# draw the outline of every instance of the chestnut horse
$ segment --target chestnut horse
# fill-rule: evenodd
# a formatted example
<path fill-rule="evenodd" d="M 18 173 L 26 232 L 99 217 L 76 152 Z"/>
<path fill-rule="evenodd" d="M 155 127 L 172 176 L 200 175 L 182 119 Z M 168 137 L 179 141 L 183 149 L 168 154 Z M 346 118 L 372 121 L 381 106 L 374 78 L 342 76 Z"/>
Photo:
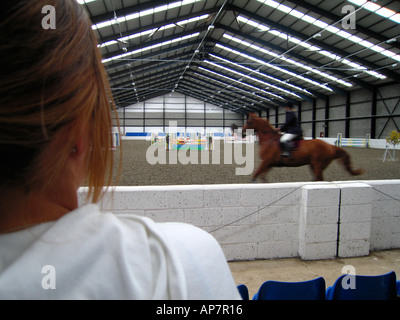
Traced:
<path fill-rule="evenodd" d="M 329 144 L 319 139 L 305 140 L 300 141 L 300 146 L 291 152 L 291 157 L 281 157 L 281 149 L 279 141 L 281 136 L 276 129 L 271 126 L 268 121 L 259 117 L 255 113 L 251 113 L 245 125 L 242 128 L 244 136 L 247 129 L 253 129 L 259 138 L 261 163 L 257 170 L 253 174 L 252 181 L 254 182 L 258 176 L 264 177 L 271 167 L 296 167 L 305 165 L 309 165 L 316 181 L 323 181 L 323 172 L 333 159 L 340 159 L 343 166 L 351 175 L 359 175 L 365 172 L 363 169 L 352 169 L 350 158 L 349 154 L 344 149 Z"/>

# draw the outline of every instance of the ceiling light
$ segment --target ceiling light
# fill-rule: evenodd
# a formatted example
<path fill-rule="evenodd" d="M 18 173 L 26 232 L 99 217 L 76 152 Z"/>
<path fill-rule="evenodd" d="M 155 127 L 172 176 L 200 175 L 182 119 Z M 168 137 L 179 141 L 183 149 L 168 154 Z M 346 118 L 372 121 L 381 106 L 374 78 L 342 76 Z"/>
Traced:
<path fill-rule="evenodd" d="M 379 5 L 373 2 L 364 0 L 348 0 L 348 1 L 361 7 L 372 12 L 392 21 L 398 23 L 400 23 L 400 14 L 392 10 L 385 7 Z"/>
<path fill-rule="evenodd" d="M 221 78 L 228 80 L 228 81 L 237 82 L 237 80 L 228 76 L 220 74 L 220 73 L 213 71 L 207 69 L 202 67 L 199 67 L 198 69 L 206 72 Z M 248 84 L 243 82 L 240 85 L 257 91 L 261 91 L 261 89 Z M 218 83 L 221 83 L 225 85 L 225 83 L 221 82 L 218 80 L 204 76 L 204 75 L 196 73 L 197 75 L 201 76 Z M 263 96 L 256 95 L 258 98 L 266 100 L 271 103 L 275 105 L 276 105 L 276 103 L 267 98 L 261 97 Z M 238 90 L 245 91 L 247 94 L 247 91 L 238 87 L 231 85 L 230 86 Z"/>
<path fill-rule="evenodd" d="M 319 27 L 324 30 L 326 30 L 350 41 L 354 43 L 359 44 L 369 49 L 375 45 L 370 42 L 365 40 L 362 42 L 360 42 L 361 38 L 354 36 L 349 33 L 338 28 L 333 26 L 330 26 L 326 23 L 322 21 L 305 14 L 298 19 L 305 21 L 311 24 Z M 286 13 L 289 15 L 295 16 L 293 13 L 294 9 L 289 7 L 285 5 L 280 4 L 273 0 L 256 0 L 264 4 Z M 400 61 L 400 55 L 395 54 L 389 58 L 391 58 Z M 378 6 L 373 3 L 369 1 L 366 2 L 370 7 L 372 11 L 372 6 Z M 378 78 L 382 79 L 386 78 L 385 76 L 375 72 Z M 389 57 L 390 56 L 385 52 L 388 51 L 384 49 L 380 53 L 385 55 Z M 398 15 L 400 19 L 400 14 L 398 14 Z"/>
<path fill-rule="evenodd" d="M 122 42 L 128 44 L 129 40 L 130 40 L 144 36 L 146 36 L 150 37 L 157 31 L 167 30 L 167 29 L 176 27 L 176 25 L 174 24 L 169 24 L 158 28 L 154 28 L 140 32 L 125 36 L 118 39 L 105 42 L 97 46 L 100 47 L 104 47 L 108 46 Z M 177 23 L 178 24 L 185 25 L 194 22 L 198 21 L 203 20 L 209 17 L 209 14 L 205 14 L 200 16 L 189 19 L 183 20 Z"/>
<path fill-rule="evenodd" d="M 144 10 L 139 12 L 138 12 L 114 19 L 98 23 L 97 24 L 92 26 L 92 29 L 96 30 L 97 29 L 103 28 L 115 24 L 122 22 L 124 22 L 153 14 L 159 12 L 166 11 L 173 8 L 178 7 L 179 7 L 197 2 L 204 1 L 202 0 L 182 0 L 184 1 L 179 1 L 153 8 Z"/>
<path fill-rule="evenodd" d="M 252 21 L 249 19 L 239 15 L 237 18 L 238 21 L 252 26 L 258 29 L 258 31 L 263 32 L 270 30 L 270 28 L 259 23 Z"/>
<path fill-rule="evenodd" d="M 243 76 L 247 79 L 249 79 L 257 82 L 263 85 L 267 84 L 269 89 L 269 87 L 271 87 L 286 94 L 294 96 L 298 98 L 300 98 L 301 97 L 292 92 L 282 88 L 276 86 L 271 84 L 252 77 L 248 75 Z M 226 59 L 210 54 L 215 58 L 221 60 L 229 64 L 231 64 L 241 68 L 251 73 L 253 70 L 249 68 L 239 65 L 236 64 Z M 243 75 L 244 74 L 234 71 L 232 71 L 239 75 Z M 241 81 L 242 81 L 243 78 L 242 78 L 238 80 Z M 231 69 L 226 68 L 226 69 L 231 70 Z"/>
<path fill-rule="evenodd" d="M 206 79 L 207 82 L 212 81 L 216 83 L 222 85 L 227 87 L 225 88 L 231 87 L 235 90 L 245 92 L 247 95 L 248 91 L 240 88 L 232 85 L 233 84 L 226 86 L 226 83 L 223 82 L 213 78 L 211 78 L 202 74 L 195 72 L 195 75 Z M 226 79 L 230 81 L 237 81 L 234 79 L 230 78 L 226 76 L 210 70 L 200 67 L 200 69 L 207 72 L 208 73 L 219 76 Z M 269 99 L 258 95 L 254 93 L 255 96 L 260 99 L 264 99 L 268 101 L 270 103 L 275 105 L 275 103 Z M 258 91 L 262 90 L 258 88 L 254 88 Z M 245 85 L 246 87 L 246 84 L 241 83 L 241 85 Z"/>
<path fill-rule="evenodd" d="M 238 81 L 242 83 L 243 78 L 260 83 L 265 85 L 266 83 L 260 80 L 251 77 L 241 73 L 229 68 L 222 66 L 219 65 L 213 62 L 206 60 L 204 61 L 207 63 L 213 65 L 213 66 L 224 70 L 235 74 L 244 77 L 239 80 L 235 79 L 235 81 Z M 283 98 L 277 95 L 270 92 L 266 92 L 266 94 L 273 96 L 275 98 L 279 99 L 284 100 Z M 253 86 L 246 83 L 246 85 L 253 87 L 255 86 Z M 300 97 L 296 95 L 299 99 Z"/>
<path fill-rule="evenodd" d="M 97 0 L 78 0 L 76 1 L 80 4 L 84 4 L 96 1 Z"/>
<path fill-rule="evenodd" d="M 201 33 L 197 32 L 186 36 L 180 37 L 170 40 L 159 43 L 135 50 L 108 58 L 102 60 L 103 64 L 111 61 L 117 60 L 143 52 L 149 50 L 160 47 L 165 45 L 169 45 L 173 43 L 183 41 L 191 38 L 196 37 Z"/>
<path fill-rule="evenodd" d="M 268 31 L 276 36 L 300 46 L 305 48 L 309 51 L 314 51 L 319 54 L 323 55 L 330 58 L 334 60 L 338 60 L 340 58 L 342 63 L 349 65 L 351 61 L 347 59 L 342 59 L 338 55 L 322 49 L 316 46 L 308 44 L 308 43 L 294 37 L 289 36 L 285 33 L 276 30 L 272 30 Z M 386 55 L 392 53 L 391 57 L 396 55 L 390 51 L 375 45 L 375 46 L 371 43 L 349 33 L 345 31 L 339 29 L 335 27 L 330 27 L 338 30 L 334 32 L 338 35 L 351 41 L 359 44 L 375 51 L 378 51 L 375 49 L 379 48 L 383 51 L 386 51 Z M 381 79 L 387 78 L 385 76 L 375 72 L 376 73 L 369 72 L 365 67 L 366 72 Z M 378 53 L 384 54 L 384 52 L 380 52 Z M 399 57 L 400 60 L 400 54 Z"/>
<path fill-rule="evenodd" d="M 256 50 L 262 53 L 284 61 L 296 66 L 307 70 L 317 74 L 320 76 L 324 77 L 350 87 L 353 85 L 348 82 L 342 80 L 318 70 L 310 67 L 298 62 L 291 59 L 280 56 L 277 54 L 266 49 L 229 35 L 225 34 L 224 33 L 223 37 L 236 42 L 240 44 Z M 265 66 L 278 70 L 284 73 L 313 84 L 329 91 L 333 91 L 331 88 L 324 86 L 318 82 L 307 78 L 303 76 L 279 67 L 268 63 L 264 61 L 254 58 L 251 60 L 256 61 L 261 63 Z"/>

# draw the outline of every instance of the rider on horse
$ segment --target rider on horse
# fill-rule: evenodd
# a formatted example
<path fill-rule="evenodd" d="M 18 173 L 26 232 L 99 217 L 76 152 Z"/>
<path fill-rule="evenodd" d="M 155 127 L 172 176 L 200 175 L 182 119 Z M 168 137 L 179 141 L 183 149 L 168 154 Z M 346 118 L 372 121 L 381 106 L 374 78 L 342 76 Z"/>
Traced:
<path fill-rule="evenodd" d="M 284 125 L 278 130 L 284 133 L 280 139 L 280 143 L 282 151 L 282 157 L 289 157 L 290 155 L 289 151 L 293 148 L 293 142 L 297 139 L 301 139 L 303 135 L 302 130 L 298 122 L 298 118 L 293 110 L 293 105 L 289 102 L 285 105 L 286 115 L 286 120 Z"/>

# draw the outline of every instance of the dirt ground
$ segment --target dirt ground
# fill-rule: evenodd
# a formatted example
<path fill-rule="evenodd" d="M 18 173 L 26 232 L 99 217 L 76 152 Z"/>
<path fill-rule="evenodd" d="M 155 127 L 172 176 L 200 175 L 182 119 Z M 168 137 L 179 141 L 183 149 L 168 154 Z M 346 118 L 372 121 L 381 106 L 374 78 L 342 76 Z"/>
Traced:
<path fill-rule="evenodd" d="M 251 174 L 237 175 L 235 169 L 247 167 L 248 172 L 255 170 L 260 162 L 258 154 L 258 145 L 254 144 L 254 153 L 243 145 L 241 158 L 239 153 L 235 156 L 234 150 L 227 149 L 227 157 L 224 156 L 224 144 L 221 140 L 217 149 L 211 152 L 207 151 L 198 151 L 196 164 L 191 163 L 183 164 L 179 159 L 183 159 L 192 155 L 192 162 L 196 159 L 189 151 L 177 160 L 174 165 L 170 150 L 166 155 L 166 164 L 151 164 L 151 162 L 162 158 L 163 154 L 159 154 L 150 148 L 150 141 L 141 141 L 123 140 L 121 145 L 123 154 L 120 179 L 115 185 L 126 186 L 153 185 L 177 185 L 200 184 L 220 184 L 249 183 L 251 179 Z M 350 154 L 354 168 L 365 168 L 365 174 L 353 177 L 345 170 L 337 160 L 332 162 L 324 172 L 324 180 L 329 181 L 364 180 L 400 179 L 400 153 L 394 162 L 390 158 L 383 162 L 383 156 L 386 150 L 378 149 L 354 148 L 346 147 L 345 150 Z M 266 176 L 268 183 L 287 182 L 297 182 L 312 181 L 313 177 L 308 166 L 293 168 L 284 167 L 271 169 Z M 119 149 L 114 154 L 116 165 L 119 161 Z M 209 164 L 205 164 L 204 158 L 208 158 Z M 232 164 L 226 164 L 230 158 Z M 220 164 L 215 164 L 219 160 Z M 240 164 L 240 160 L 245 161 Z"/>

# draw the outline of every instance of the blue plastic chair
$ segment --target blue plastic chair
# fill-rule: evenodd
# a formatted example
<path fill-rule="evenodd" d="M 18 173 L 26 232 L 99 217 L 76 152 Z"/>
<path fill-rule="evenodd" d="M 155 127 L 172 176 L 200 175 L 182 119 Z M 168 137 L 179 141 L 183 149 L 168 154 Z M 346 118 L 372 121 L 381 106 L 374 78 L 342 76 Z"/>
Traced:
<path fill-rule="evenodd" d="M 386 274 L 374 276 L 354 275 L 350 275 L 348 274 L 340 276 L 335 282 L 333 286 L 327 289 L 326 298 L 328 300 L 389 300 L 396 299 L 396 275 L 394 271 L 392 271 Z M 356 288 L 343 288 L 342 283 L 344 278 L 345 283 L 351 284 L 353 280 Z M 356 277 L 352 279 L 348 277 Z"/>
<path fill-rule="evenodd" d="M 315 279 L 307 281 L 299 282 L 290 282 L 268 281 L 264 282 L 261 286 L 256 294 L 254 295 L 253 300 L 325 300 L 325 293 L 326 287 L 324 278 L 320 277 Z"/>
<path fill-rule="evenodd" d="M 396 285 L 397 298 L 400 299 L 400 281 L 398 281 L 397 280 Z"/>
<path fill-rule="evenodd" d="M 243 300 L 249 300 L 249 294 L 247 286 L 243 284 L 241 284 L 237 286 L 239 292 Z"/>

